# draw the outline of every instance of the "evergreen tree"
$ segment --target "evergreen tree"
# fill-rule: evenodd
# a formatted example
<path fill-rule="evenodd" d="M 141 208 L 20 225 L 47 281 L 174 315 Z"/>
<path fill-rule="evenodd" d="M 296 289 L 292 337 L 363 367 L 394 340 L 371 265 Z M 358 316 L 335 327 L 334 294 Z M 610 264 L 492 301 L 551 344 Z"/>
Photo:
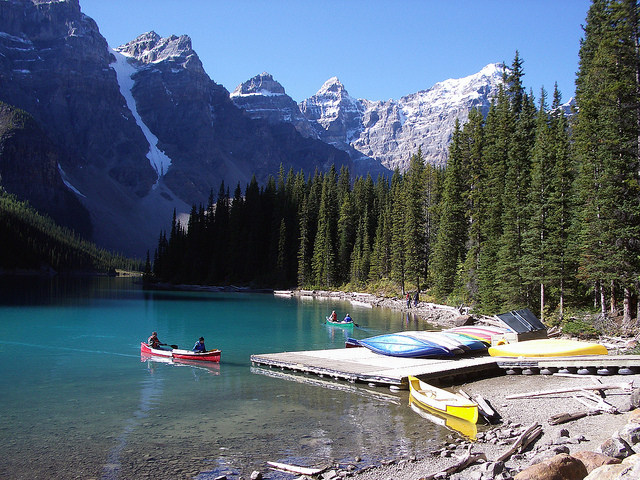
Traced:
<path fill-rule="evenodd" d="M 523 257 L 520 273 L 525 283 L 531 286 L 539 286 L 539 297 L 540 319 L 544 320 L 545 298 L 545 288 L 551 280 L 551 261 L 549 248 L 552 235 L 552 226 L 550 219 L 551 200 L 550 202 L 552 178 L 555 166 L 553 138 L 546 100 L 546 91 L 542 88 L 538 110 L 535 143 L 532 158 L 532 184 L 528 199 L 529 217 L 529 225 L 523 235 L 522 244 Z"/>
<path fill-rule="evenodd" d="M 442 200 L 441 213 L 436 242 L 434 249 L 433 269 L 439 273 L 434 280 L 434 293 L 441 298 L 445 298 L 454 291 L 459 279 L 457 275 L 459 265 L 465 257 L 465 247 L 467 232 L 467 228 L 465 216 L 465 207 L 462 195 L 463 188 L 460 164 L 462 153 L 462 135 L 459 123 L 456 119 L 453 136 L 450 147 L 448 164 L 446 169 Z"/>
<path fill-rule="evenodd" d="M 421 281 L 426 279 L 427 253 L 426 249 L 427 245 L 425 234 L 425 212 L 424 189 L 424 159 L 420 148 L 417 153 L 411 157 L 409 168 L 405 174 L 403 184 L 404 188 L 405 222 L 403 228 L 405 254 L 406 258 L 405 268 L 407 277 L 415 282 L 416 288 L 419 292 Z"/>
<path fill-rule="evenodd" d="M 391 261 L 391 266 L 390 275 L 393 280 L 400 284 L 403 296 L 405 292 L 406 272 L 406 254 L 404 228 L 406 221 L 406 211 L 403 179 L 398 169 L 396 169 L 392 177 L 391 184 L 391 212 L 390 225 L 391 241 L 390 245 Z"/>
<path fill-rule="evenodd" d="M 514 119 L 510 105 L 509 99 L 503 85 L 499 85 L 497 98 L 492 102 L 485 124 L 483 159 L 484 170 L 486 177 L 483 190 L 486 194 L 486 203 L 483 210 L 484 220 L 480 227 L 479 237 L 481 241 L 478 256 L 478 306 L 480 311 L 493 312 L 498 311 L 499 303 L 496 293 L 498 284 L 495 275 L 497 265 L 499 244 L 503 231 L 502 219 L 503 215 L 503 199 L 505 188 L 505 177 L 509 147 L 513 133 Z"/>
<path fill-rule="evenodd" d="M 624 318 L 626 323 L 630 322 L 629 297 L 636 286 L 638 274 L 638 249 L 637 240 L 640 236 L 639 187 L 638 137 L 640 130 L 638 123 L 638 5 L 633 1 L 598 0 L 593 2 L 588 14 L 585 35 L 580 51 L 580 67 L 576 84 L 576 103 L 578 110 L 575 132 L 575 142 L 578 165 L 577 191 L 580 207 L 577 235 L 580 248 L 580 277 L 600 291 L 602 313 L 606 312 L 605 288 L 609 288 L 611 312 L 617 312 L 616 294 L 618 289 L 622 290 L 625 300 Z"/>
<path fill-rule="evenodd" d="M 483 227 L 486 216 L 487 201 L 486 168 L 483 157 L 484 141 L 484 118 L 480 110 L 474 109 L 469 114 L 468 121 L 463 128 L 464 149 L 462 163 L 462 170 L 466 172 L 465 181 L 466 218 L 469 226 L 466 258 L 463 265 L 462 278 L 471 302 L 475 303 L 477 299 L 479 286 L 480 250 L 483 243 Z"/>
<path fill-rule="evenodd" d="M 337 285 L 338 275 L 337 248 L 337 219 L 338 215 L 337 198 L 337 188 L 335 167 L 332 167 L 329 173 L 325 176 L 322 187 L 322 191 L 320 205 L 318 212 L 318 222 L 317 231 L 313 247 L 312 267 L 312 271 L 315 284 L 320 286 L 331 287 Z"/>

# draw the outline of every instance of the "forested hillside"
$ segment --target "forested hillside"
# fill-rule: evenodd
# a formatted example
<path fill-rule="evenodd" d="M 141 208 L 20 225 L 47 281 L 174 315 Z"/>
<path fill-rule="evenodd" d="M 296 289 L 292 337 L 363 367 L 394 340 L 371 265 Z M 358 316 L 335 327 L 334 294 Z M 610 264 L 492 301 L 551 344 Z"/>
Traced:
<path fill-rule="evenodd" d="M 153 270 L 160 280 L 203 283 L 256 282 L 278 286 L 378 289 L 384 284 L 400 291 L 413 290 L 427 291 L 436 300 L 476 306 L 476 311 L 493 312 L 527 306 L 543 317 L 551 313 L 561 319 L 567 308 L 597 306 L 603 314 L 623 311 L 627 325 L 637 313 L 640 264 L 639 112 L 638 93 L 637 7 L 634 1 L 595 1 L 590 11 L 581 50 L 575 114 L 570 123 L 561 108 L 561 95 L 556 87 L 550 97 L 543 88 L 537 98 L 523 86 L 523 62 L 517 53 L 486 118 L 475 110 L 465 125 L 456 125 L 445 171 L 425 165 L 420 151 L 414 153 L 408 171 L 374 181 L 371 177 L 351 179 L 347 169 L 309 176 L 282 171 L 261 189 L 254 180 L 243 193 L 239 185 L 232 197 L 222 184 L 216 201 L 193 209 L 187 226 L 174 221 L 172 231 L 161 233 Z"/>
<path fill-rule="evenodd" d="M 58 226 L 49 218 L 41 215 L 27 204 L 19 201 L 14 196 L 7 193 L 0 186 L 0 258 L 0 270 L 11 272 L 16 271 L 37 271 L 53 273 L 115 273 L 115 269 L 140 270 L 140 262 L 111 254 L 104 250 L 99 249 L 93 244 L 81 239 L 70 230 Z"/>

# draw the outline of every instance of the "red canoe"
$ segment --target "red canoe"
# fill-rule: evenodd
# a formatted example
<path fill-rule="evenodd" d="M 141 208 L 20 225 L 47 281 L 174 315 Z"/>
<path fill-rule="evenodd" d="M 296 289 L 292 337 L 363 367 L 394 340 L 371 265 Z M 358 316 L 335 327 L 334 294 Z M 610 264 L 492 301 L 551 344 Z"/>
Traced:
<path fill-rule="evenodd" d="M 203 352 L 194 352 L 190 350 L 176 349 L 168 348 L 166 349 L 162 348 L 156 349 L 149 347 L 146 342 L 141 342 L 141 353 L 149 355 L 171 358 L 202 361 L 215 362 L 220 362 L 221 355 L 221 351 L 216 349 Z"/>

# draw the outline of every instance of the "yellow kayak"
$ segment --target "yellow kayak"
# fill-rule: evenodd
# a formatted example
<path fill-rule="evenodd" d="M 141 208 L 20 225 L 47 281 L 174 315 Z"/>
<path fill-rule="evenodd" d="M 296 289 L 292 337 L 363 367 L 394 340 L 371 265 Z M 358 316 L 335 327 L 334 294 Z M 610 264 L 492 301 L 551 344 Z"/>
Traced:
<path fill-rule="evenodd" d="M 512 357 L 545 357 L 568 356 L 593 355 L 608 355 L 608 350 L 602 345 L 593 343 L 561 339 L 538 339 L 494 346 L 489 348 L 488 352 L 491 356 Z"/>
<path fill-rule="evenodd" d="M 462 419 L 475 424 L 478 419 L 478 405 L 474 402 L 458 394 L 434 387 L 412 376 L 408 377 L 411 395 L 417 404 L 426 406 L 448 415 Z"/>

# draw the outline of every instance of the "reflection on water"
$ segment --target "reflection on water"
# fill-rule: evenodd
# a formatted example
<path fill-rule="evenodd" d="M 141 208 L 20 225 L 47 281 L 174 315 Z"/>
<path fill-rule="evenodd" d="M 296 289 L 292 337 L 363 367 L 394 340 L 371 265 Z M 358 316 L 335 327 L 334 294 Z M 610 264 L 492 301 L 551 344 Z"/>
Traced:
<path fill-rule="evenodd" d="M 254 470 L 263 470 L 267 461 L 306 465 L 331 462 L 353 462 L 356 455 L 364 459 L 360 466 L 404 455 L 425 453 L 448 435 L 448 429 L 416 421 L 415 414 L 408 407 L 408 392 L 393 393 L 385 389 L 251 368 L 250 355 L 285 351 L 343 348 L 347 336 L 359 338 L 406 329 L 406 319 L 399 312 L 361 307 L 337 300 L 316 301 L 266 295 L 192 292 L 145 292 L 131 279 L 95 278 L 71 279 L 10 279 L 0 278 L 0 377 L 5 388 L 0 389 L 0 478 L 101 478 L 110 479 L 151 478 L 215 478 L 214 474 L 246 477 Z M 191 346 L 200 335 L 206 337 L 208 348 L 220 348 L 224 353 L 220 365 L 140 357 L 140 344 L 153 330 L 165 343 Z M 332 309 L 342 316 L 348 311 L 360 326 L 347 331 L 324 324 L 324 319 Z M 411 329 L 429 329 L 429 324 L 410 318 Z"/>

